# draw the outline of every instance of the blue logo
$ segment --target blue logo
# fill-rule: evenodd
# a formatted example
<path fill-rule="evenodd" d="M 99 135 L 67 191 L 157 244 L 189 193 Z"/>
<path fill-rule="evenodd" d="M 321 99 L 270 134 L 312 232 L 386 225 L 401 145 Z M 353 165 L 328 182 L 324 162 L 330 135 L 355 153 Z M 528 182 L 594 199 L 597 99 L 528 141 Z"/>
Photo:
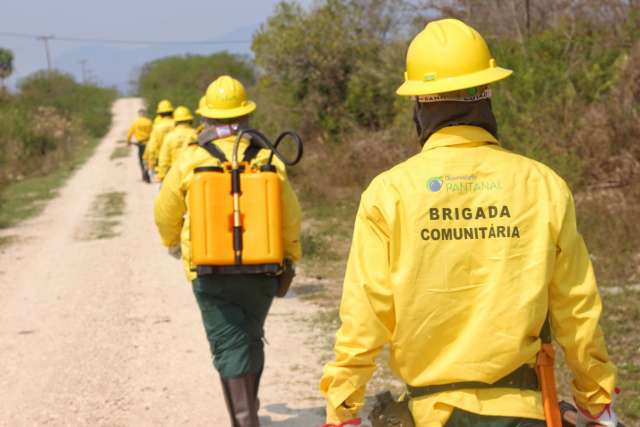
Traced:
<path fill-rule="evenodd" d="M 443 182 L 442 177 L 438 176 L 436 177 L 432 177 L 428 179 L 427 184 L 427 188 L 432 192 L 438 192 L 442 188 Z"/>

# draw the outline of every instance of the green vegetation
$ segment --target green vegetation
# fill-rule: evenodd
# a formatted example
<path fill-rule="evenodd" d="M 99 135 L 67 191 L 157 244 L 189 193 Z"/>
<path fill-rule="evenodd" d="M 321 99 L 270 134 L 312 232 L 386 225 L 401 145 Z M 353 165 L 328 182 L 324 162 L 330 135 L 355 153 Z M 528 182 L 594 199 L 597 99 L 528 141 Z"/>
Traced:
<path fill-rule="evenodd" d="M 257 113 L 265 126 L 279 128 L 292 125 L 297 129 L 312 130 L 319 129 L 334 137 L 355 126 L 376 129 L 382 128 L 390 124 L 395 115 L 393 91 L 402 78 L 402 64 L 405 48 L 404 40 L 398 37 L 399 30 L 397 8 L 403 2 L 393 0 L 372 2 L 341 0 L 320 1 L 309 12 L 295 2 L 281 2 L 263 28 L 255 34 L 252 47 L 256 58 L 256 65 L 264 72 L 258 82 L 258 101 L 264 100 L 270 106 L 266 114 Z M 272 114 L 274 110 L 284 114 Z"/>
<path fill-rule="evenodd" d="M 12 51 L 8 50 L 9 49 L 0 48 L 0 81 L 3 83 L 0 89 L 4 89 L 4 80 L 10 76 L 13 71 L 13 55 Z"/>
<path fill-rule="evenodd" d="M 111 119 L 111 105 L 116 96 L 115 91 L 90 84 L 77 84 L 71 76 L 57 72 L 46 73 L 38 72 L 22 80 L 15 95 L 0 91 L 0 228 L 9 226 L 39 211 L 43 207 L 42 203 L 55 195 L 55 191 L 78 165 L 90 155 L 98 140 L 108 129 Z"/>
<path fill-rule="evenodd" d="M 77 83 L 71 75 L 58 72 L 47 72 L 43 71 L 32 74 L 19 82 L 19 101 L 28 108 L 51 108 L 67 120 L 78 121 L 78 125 L 91 136 L 102 136 L 107 132 L 111 123 L 111 105 L 117 95 L 113 89 L 103 88 L 90 83 Z M 36 120 L 38 116 L 34 116 L 31 120 Z"/>
<path fill-rule="evenodd" d="M 9 227 L 23 220 L 38 214 L 45 207 L 46 202 L 57 195 L 57 191 L 67 179 L 71 175 L 90 157 L 99 142 L 99 138 L 90 138 L 79 147 L 70 158 L 65 160 L 52 172 L 41 176 L 36 175 L 18 180 L 6 185 L 0 193 L 0 229 Z"/>
<path fill-rule="evenodd" d="M 91 84 L 77 84 L 71 76 L 57 72 L 46 73 L 38 72 L 26 78 L 19 83 L 18 94 L 0 93 L 0 188 L 5 184 L 17 181 L 30 176 L 44 176 L 56 170 L 59 166 L 73 157 L 78 147 L 85 145 L 88 138 L 102 136 L 109 128 L 111 117 L 110 107 L 116 95 L 114 90 L 101 88 Z"/>
<path fill-rule="evenodd" d="M 163 99 L 169 99 L 175 107 L 182 105 L 186 106 L 193 111 L 197 108 L 199 100 L 210 83 L 220 75 L 228 74 L 248 85 L 254 84 L 254 69 L 246 58 L 226 52 L 222 52 L 206 56 L 200 55 L 174 56 L 161 59 L 146 64 L 143 68 L 138 83 L 138 92 L 146 101 L 150 112 L 154 111 L 159 101 Z"/>

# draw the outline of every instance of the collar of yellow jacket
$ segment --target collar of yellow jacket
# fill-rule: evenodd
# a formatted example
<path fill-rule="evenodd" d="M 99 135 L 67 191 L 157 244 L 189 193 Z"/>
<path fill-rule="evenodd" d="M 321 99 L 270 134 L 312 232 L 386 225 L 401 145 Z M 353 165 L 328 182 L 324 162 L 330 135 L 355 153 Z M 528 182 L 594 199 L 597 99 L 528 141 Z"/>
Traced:
<path fill-rule="evenodd" d="M 478 143 L 499 144 L 498 140 L 490 133 L 483 128 L 475 126 L 461 125 L 444 127 L 432 134 L 427 140 L 423 147 L 422 151 L 426 151 L 438 147 L 449 146 L 473 143 Z"/>
<path fill-rule="evenodd" d="M 235 135 L 230 135 L 226 137 L 213 140 L 217 144 L 229 144 L 233 145 L 236 141 L 237 135 L 233 134 Z M 240 142 L 239 146 L 242 147 L 249 144 L 251 142 L 246 137 L 242 137 L 240 141 Z"/>

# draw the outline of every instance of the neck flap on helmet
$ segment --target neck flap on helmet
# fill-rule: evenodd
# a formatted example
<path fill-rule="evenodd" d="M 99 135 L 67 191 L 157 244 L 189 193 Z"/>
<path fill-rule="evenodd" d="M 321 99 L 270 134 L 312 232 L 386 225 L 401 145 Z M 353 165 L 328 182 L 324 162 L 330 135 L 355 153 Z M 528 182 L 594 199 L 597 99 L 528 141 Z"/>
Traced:
<path fill-rule="evenodd" d="M 441 129 L 446 127 L 458 125 L 468 125 L 482 127 L 497 138 L 498 134 L 497 123 L 492 111 L 491 103 L 490 99 L 486 98 L 471 102 L 451 101 L 429 102 L 421 102 L 418 100 L 415 104 L 413 117 L 419 139 L 420 144 L 424 145 L 427 140 L 432 134 Z"/>

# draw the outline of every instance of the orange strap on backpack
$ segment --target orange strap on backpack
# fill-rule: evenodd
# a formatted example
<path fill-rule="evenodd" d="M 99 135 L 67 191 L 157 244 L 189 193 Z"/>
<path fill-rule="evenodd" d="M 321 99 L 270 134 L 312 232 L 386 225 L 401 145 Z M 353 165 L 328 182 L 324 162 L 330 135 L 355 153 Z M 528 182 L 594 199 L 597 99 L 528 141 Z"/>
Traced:
<path fill-rule="evenodd" d="M 540 336 L 542 343 L 541 348 L 537 356 L 536 365 L 536 370 L 543 400 L 543 405 L 546 422 L 547 427 L 562 427 L 562 420 L 557 395 L 554 370 L 555 354 L 552 342 L 549 320 L 547 319 L 542 329 Z"/>

